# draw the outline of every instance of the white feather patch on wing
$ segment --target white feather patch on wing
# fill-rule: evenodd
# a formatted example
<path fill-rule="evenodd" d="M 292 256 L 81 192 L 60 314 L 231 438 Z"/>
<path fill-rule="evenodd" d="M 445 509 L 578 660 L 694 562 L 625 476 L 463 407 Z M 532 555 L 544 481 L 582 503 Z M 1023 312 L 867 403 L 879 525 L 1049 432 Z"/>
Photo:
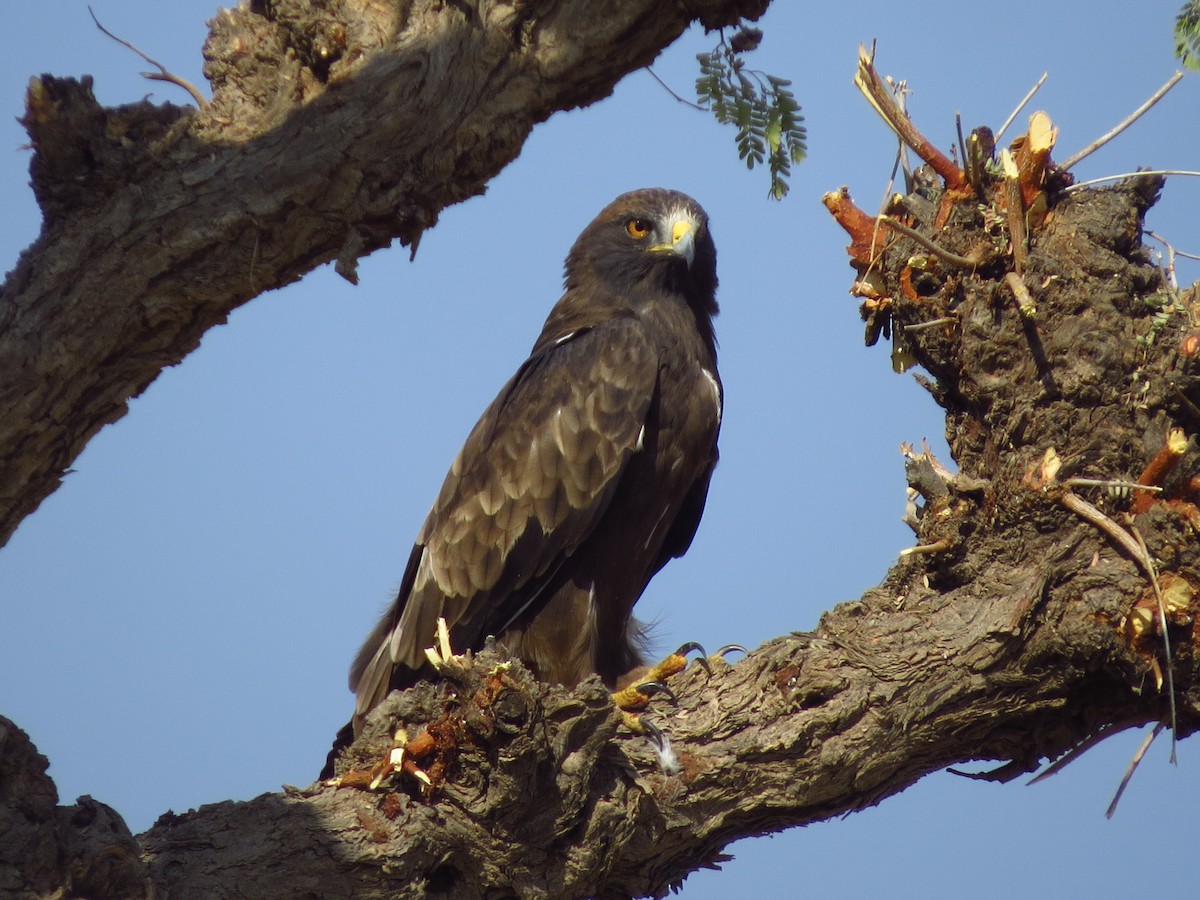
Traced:
<path fill-rule="evenodd" d="M 723 402 L 720 386 L 713 373 L 707 369 L 702 369 L 703 374 L 707 380 L 713 393 L 713 398 L 715 406 L 717 423 L 720 424 L 722 417 Z"/>

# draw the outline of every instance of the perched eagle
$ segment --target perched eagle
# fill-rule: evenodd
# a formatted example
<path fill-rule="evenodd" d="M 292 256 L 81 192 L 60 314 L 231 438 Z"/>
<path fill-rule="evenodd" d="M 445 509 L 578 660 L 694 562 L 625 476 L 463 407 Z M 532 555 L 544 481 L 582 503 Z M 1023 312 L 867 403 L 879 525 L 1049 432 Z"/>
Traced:
<path fill-rule="evenodd" d="M 715 463 L 723 402 L 712 319 L 717 314 L 715 249 L 704 210 L 684 193 L 648 188 L 619 196 L 580 234 L 565 262 L 565 292 L 551 312 L 528 358 L 480 418 L 454 461 L 412 549 L 397 598 L 366 640 L 351 668 L 350 684 L 357 697 L 352 730 L 392 689 L 410 686 L 428 667 L 424 650 L 434 644 L 438 617 L 446 618 L 454 651 L 478 649 L 489 635 L 546 681 L 572 686 L 594 672 L 611 688 L 641 665 L 641 630 L 631 611 L 650 580 L 669 559 L 685 554 L 698 527 Z"/>

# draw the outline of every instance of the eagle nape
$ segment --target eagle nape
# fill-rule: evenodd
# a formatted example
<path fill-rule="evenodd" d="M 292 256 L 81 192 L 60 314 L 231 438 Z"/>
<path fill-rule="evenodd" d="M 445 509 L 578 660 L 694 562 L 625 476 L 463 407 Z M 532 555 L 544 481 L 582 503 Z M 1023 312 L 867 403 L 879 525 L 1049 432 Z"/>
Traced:
<path fill-rule="evenodd" d="M 392 692 L 440 675 L 426 654 L 442 618 L 456 652 L 478 652 L 491 634 L 500 650 L 522 662 L 540 681 L 573 687 L 594 673 L 618 695 L 617 703 L 636 715 L 654 692 L 639 691 L 625 675 L 642 670 L 638 684 L 661 682 L 686 666 L 689 647 L 644 671 L 642 628 L 633 615 L 634 606 L 657 571 L 688 551 L 701 519 L 717 459 L 723 400 L 713 319 L 718 314 L 716 252 L 707 214 L 694 199 L 677 191 L 653 188 L 624 193 L 603 209 L 574 242 L 566 258 L 563 288 L 528 356 L 469 433 L 416 537 L 395 599 L 366 640 L 351 668 L 350 687 L 357 697 L 351 724 L 340 733 L 326 769 L 362 729 L 368 714 Z"/>

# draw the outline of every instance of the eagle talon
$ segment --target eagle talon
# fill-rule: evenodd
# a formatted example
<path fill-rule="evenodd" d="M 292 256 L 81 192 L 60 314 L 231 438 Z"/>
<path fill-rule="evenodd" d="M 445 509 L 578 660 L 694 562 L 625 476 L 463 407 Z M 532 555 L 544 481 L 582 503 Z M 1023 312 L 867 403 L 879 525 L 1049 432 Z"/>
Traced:
<path fill-rule="evenodd" d="M 670 655 L 661 665 L 666 665 L 669 659 L 673 664 L 677 659 L 682 660 L 681 669 L 686 668 L 688 660 L 687 659 L 688 654 L 694 651 L 699 652 L 695 662 L 711 674 L 711 670 L 708 664 L 706 651 L 702 645 L 695 641 L 691 641 L 683 644 Z"/>
<path fill-rule="evenodd" d="M 676 706 L 678 706 L 678 699 L 674 692 L 663 682 L 655 681 L 650 681 L 637 684 L 634 688 L 637 692 L 645 696 L 648 700 L 654 696 L 659 694 L 663 694 Z"/>
<path fill-rule="evenodd" d="M 723 646 L 717 650 L 714 656 L 723 659 L 728 653 L 735 652 L 740 652 L 744 655 L 748 655 L 749 651 L 744 646 L 735 643 L 731 643 Z"/>
<path fill-rule="evenodd" d="M 667 738 L 661 729 L 651 721 L 647 719 L 643 721 L 639 721 L 639 726 L 644 734 L 655 746 L 657 750 L 661 751 L 667 742 Z"/>

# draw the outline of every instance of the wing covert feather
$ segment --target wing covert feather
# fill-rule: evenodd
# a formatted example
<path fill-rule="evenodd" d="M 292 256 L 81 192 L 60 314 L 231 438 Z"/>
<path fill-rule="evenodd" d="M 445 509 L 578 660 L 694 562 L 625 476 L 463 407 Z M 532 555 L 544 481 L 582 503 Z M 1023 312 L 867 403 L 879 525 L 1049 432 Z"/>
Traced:
<path fill-rule="evenodd" d="M 386 685 L 371 684 L 398 664 L 418 669 L 438 616 L 446 617 L 457 649 L 498 631 L 535 598 L 540 587 L 591 532 L 603 514 L 629 457 L 637 451 L 658 378 L 658 356 L 635 318 L 620 317 L 580 331 L 560 343 L 544 344 L 530 357 L 478 421 L 461 449 L 419 534 L 420 557 L 413 556 L 396 604 L 381 623 L 373 655 L 366 645 L 355 668 L 359 701 L 387 690 Z"/>

